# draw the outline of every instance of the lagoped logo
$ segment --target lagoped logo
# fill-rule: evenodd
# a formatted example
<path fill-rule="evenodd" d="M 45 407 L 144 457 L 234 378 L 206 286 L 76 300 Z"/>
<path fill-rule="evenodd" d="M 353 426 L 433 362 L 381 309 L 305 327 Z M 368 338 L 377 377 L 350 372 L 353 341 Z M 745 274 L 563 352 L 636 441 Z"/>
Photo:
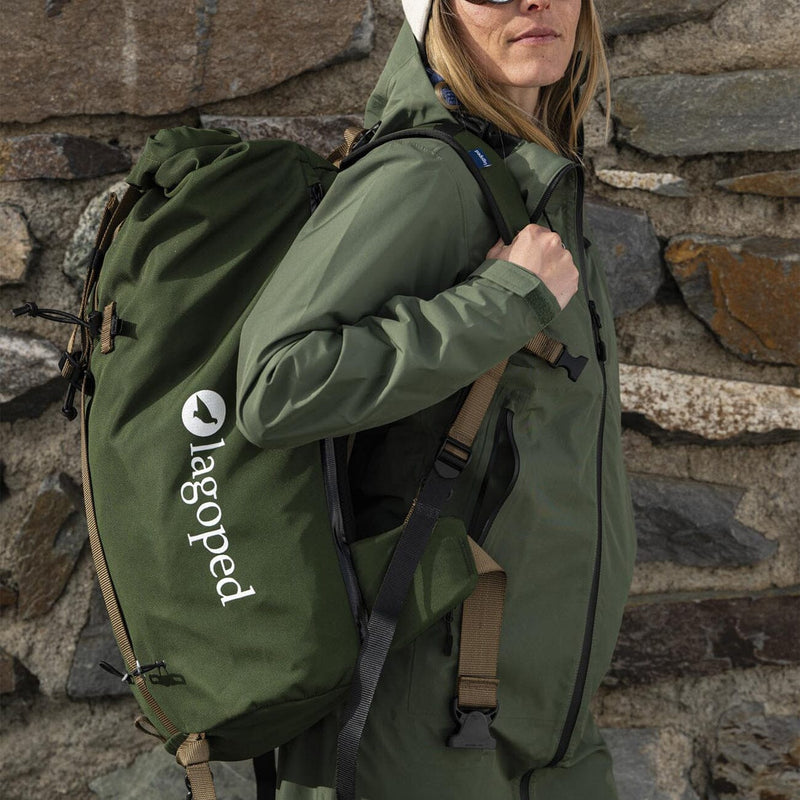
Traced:
<path fill-rule="evenodd" d="M 222 396 L 211 390 L 200 390 L 191 395 L 184 404 L 182 410 L 182 421 L 185 428 L 193 435 L 200 437 L 208 437 L 217 433 L 224 423 L 226 415 L 226 405 Z"/>

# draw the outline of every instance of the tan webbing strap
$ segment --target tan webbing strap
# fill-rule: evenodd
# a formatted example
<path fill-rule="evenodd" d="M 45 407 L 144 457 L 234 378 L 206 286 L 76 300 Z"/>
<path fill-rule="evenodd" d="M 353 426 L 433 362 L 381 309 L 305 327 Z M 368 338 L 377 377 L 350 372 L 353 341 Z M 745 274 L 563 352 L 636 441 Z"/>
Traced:
<path fill-rule="evenodd" d="M 543 331 L 541 331 L 525 345 L 525 349 L 540 357 L 548 363 L 553 365 L 558 361 L 566 346 L 561 342 L 551 337 Z"/>
<path fill-rule="evenodd" d="M 131 676 L 136 687 L 156 718 L 170 736 L 177 734 L 179 730 L 168 718 L 152 696 L 142 675 L 136 674 L 137 664 L 132 645 L 121 612 L 113 586 L 100 539 L 92 493 L 88 459 L 88 452 L 85 377 L 84 388 L 81 394 L 81 460 L 82 482 L 91 552 L 100 587 L 115 638 L 123 658 L 127 673 Z"/>
<path fill-rule="evenodd" d="M 114 350 L 114 334 L 112 330 L 112 325 L 115 319 L 116 311 L 116 302 L 113 301 L 104 308 L 102 319 L 100 341 L 101 349 L 101 353 L 108 354 Z"/>
<path fill-rule="evenodd" d="M 190 734 L 177 750 L 176 761 L 185 768 L 193 800 L 216 800 L 214 785 L 209 763 L 210 749 L 204 733 Z"/>
<path fill-rule="evenodd" d="M 458 675 L 456 695 L 460 709 L 493 709 L 497 707 L 498 665 L 499 650 L 506 583 L 505 571 L 472 539 L 468 538 L 478 572 L 479 578 L 477 587 L 464 602 L 462 616 Z"/>
<path fill-rule="evenodd" d="M 110 220 L 100 238 L 99 249 L 104 253 L 107 251 L 117 231 L 127 217 L 134 205 L 142 196 L 142 192 L 137 187 L 130 185 L 127 189 L 119 202 L 115 207 Z"/>
<path fill-rule="evenodd" d="M 445 450 L 465 459 L 469 452 L 458 447 L 458 442 L 471 447 L 492 400 L 507 365 L 506 359 L 485 373 L 475 381 L 454 422 L 448 434 L 449 441 L 445 444 Z"/>
<path fill-rule="evenodd" d="M 344 141 L 327 156 L 327 160 L 334 164 L 338 168 L 341 162 L 350 152 L 354 144 L 361 136 L 364 132 L 363 128 L 348 126 L 343 135 Z"/>

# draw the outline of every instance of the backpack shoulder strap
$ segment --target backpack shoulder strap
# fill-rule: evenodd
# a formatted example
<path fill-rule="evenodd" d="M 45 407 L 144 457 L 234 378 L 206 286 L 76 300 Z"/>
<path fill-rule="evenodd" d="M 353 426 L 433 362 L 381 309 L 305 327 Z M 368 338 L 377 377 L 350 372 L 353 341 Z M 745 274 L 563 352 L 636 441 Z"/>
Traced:
<path fill-rule="evenodd" d="M 461 159 L 475 179 L 485 198 L 494 221 L 504 242 L 509 245 L 516 234 L 531 222 L 523 201 L 518 184 L 506 166 L 502 157 L 481 138 L 455 123 L 443 123 L 432 127 L 414 128 L 395 132 L 361 144 L 362 138 L 355 141 L 349 154 L 341 160 L 341 168 L 345 169 L 358 161 L 372 151 L 389 142 L 407 139 L 434 139 L 447 143 Z"/>

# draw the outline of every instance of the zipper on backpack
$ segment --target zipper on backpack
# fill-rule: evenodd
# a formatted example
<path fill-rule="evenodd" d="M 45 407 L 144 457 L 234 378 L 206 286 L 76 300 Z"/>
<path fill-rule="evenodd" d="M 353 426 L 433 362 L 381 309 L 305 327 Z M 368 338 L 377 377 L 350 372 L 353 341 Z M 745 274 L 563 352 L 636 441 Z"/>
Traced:
<path fill-rule="evenodd" d="M 343 503 L 334 438 L 321 439 L 322 461 L 325 491 L 334 541 L 336 548 L 340 569 L 345 586 L 352 615 L 362 642 L 366 634 L 368 618 L 364 601 L 351 555 L 347 533 L 349 522 L 352 530 L 352 516 L 349 504 Z"/>

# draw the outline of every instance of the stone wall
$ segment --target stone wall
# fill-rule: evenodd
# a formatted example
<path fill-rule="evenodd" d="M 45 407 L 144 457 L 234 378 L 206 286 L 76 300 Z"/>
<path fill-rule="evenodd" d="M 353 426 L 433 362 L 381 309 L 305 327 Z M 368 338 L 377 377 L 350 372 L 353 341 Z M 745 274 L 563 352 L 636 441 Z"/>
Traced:
<path fill-rule="evenodd" d="M 681 0 L 666 5 L 648 0 L 602 0 L 613 80 L 612 130 L 607 144 L 599 103 L 587 124 L 590 222 L 606 255 L 620 342 L 625 450 L 631 475 L 640 546 L 633 592 L 611 671 L 595 704 L 615 757 L 623 800 L 786 800 L 800 796 L 800 491 L 800 314 L 800 49 L 800 6 L 793 0 Z M 65 339 L 63 331 L 41 320 L 11 317 L 7 310 L 33 298 L 43 307 L 77 308 L 80 271 L 103 195 L 123 177 L 150 132 L 175 124 L 230 125 L 253 135 L 288 135 L 311 140 L 321 151 L 335 142 L 349 115 L 359 115 L 401 22 L 397 0 L 330 0 L 323 4 L 254 4 L 236 0 L 105 2 L 98 0 L 5 0 L 0 11 L 0 416 L 0 678 L 2 781 L 4 798 L 181 797 L 181 771 L 130 724 L 136 707 L 124 688 L 95 667 L 99 659 L 116 659 L 89 558 L 79 491 L 78 431 L 58 413 L 62 389 L 53 366 Z M 254 797 L 246 766 L 219 767 L 226 799 Z"/>

